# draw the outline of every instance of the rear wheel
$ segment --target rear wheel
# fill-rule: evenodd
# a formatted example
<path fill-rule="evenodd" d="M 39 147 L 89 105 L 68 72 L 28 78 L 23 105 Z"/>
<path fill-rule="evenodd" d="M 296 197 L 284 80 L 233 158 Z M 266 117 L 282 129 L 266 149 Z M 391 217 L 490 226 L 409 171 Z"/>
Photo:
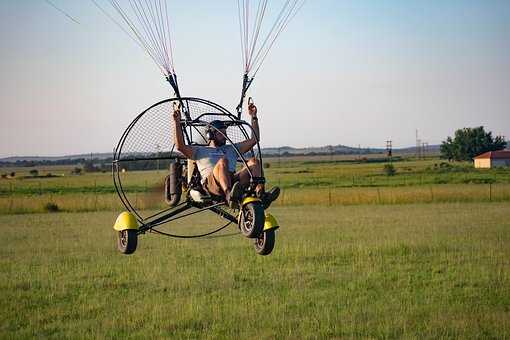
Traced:
<path fill-rule="evenodd" d="M 275 241 L 275 231 L 273 230 L 269 230 L 260 234 L 254 241 L 254 247 L 256 251 L 257 254 L 262 255 L 269 255 L 272 251 L 274 249 Z"/>
<path fill-rule="evenodd" d="M 117 241 L 119 251 L 124 254 L 131 254 L 136 250 L 137 244 L 137 230 L 129 229 L 127 230 L 123 230 L 118 232 L 118 243 Z"/>
<path fill-rule="evenodd" d="M 239 226 L 241 231 L 243 235 L 249 238 L 255 238 L 262 234 L 263 229 L 265 220 L 265 216 L 263 207 L 260 202 L 252 202 L 243 206 L 241 212 L 241 216 Z"/>

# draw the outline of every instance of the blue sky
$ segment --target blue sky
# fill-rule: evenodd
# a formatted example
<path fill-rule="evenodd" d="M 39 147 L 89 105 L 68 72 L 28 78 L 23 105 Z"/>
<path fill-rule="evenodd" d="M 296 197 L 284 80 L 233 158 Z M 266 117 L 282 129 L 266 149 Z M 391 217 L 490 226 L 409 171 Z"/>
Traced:
<path fill-rule="evenodd" d="M 308 1 L 277 42 L 261 69 L 250 91 L 259 107 L 263 146 L 289 145 L 298 147 L 337 144 L 384 147 L 386 139 L 392 139 L 396 147 L 413 145 L 417 128 L 421 139 L 431 144 L 438 143 L 458 128 L 483 125 L 494 133 L 510 136 L 510 1 L 318 1 Z M 135 116 L 153 103 L 172 95 L 170 88 L 150 59 L 89 1 L 53 0 L 54 4 L 76 18 L 81 24 L 74 23 L 43 0 L 21 1 L 3 0 L 0 4 L 1 73 L 0 110 L 0 157 L 18 155 L 57 155 L 111 151 L 124 129 Z M 236 1 L 170 1 L 176 69 L 183 95 L 207 98 L 233 110 L 238 100 L 242 72 L 236 6 Z M 281 1 L 272 1 L 270 10 L 276 10 Z"/>

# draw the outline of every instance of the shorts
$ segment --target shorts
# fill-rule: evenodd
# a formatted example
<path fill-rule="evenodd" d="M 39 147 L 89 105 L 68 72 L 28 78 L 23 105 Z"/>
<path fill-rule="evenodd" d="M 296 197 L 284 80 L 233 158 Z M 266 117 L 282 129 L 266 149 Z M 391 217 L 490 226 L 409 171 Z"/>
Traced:
<path fill-rule="evenodd" d="M 216 180 L 214 176 L 212 171 L 207 177 L 204 183 L 204 187 L 209 193 L 210 194 L 218 196 L 224 196 L 224 193 L 220 185 Z M 231 181 L 232 184 L 238 181 L 239 181 L 239 177 L 237 173 L 235 173 L 229 172 Z"/>

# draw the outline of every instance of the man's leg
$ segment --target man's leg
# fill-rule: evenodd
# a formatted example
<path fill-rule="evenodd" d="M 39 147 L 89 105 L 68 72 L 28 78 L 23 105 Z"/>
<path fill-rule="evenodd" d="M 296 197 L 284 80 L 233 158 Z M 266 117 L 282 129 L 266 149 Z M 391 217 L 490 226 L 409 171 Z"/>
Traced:
<path fill-rule="evenodd" d="M 231 174 L 228 170 L 228 160 L 222 157 L 218 162 L 213 169 L 212 176 L 212 181 L 218 185 L 213 185 L 216 189 L 217 193 L 213 190 L 210 192 L 219 196 L 223 195 L 225 199 L 231 208 L 237 208 L 241 194 L 241 187 L 239 183 L 232 183 Z"/>
<path fill-rule="evenodd" d="M 255 190 L 256 190 L 257 196 L 261 198 L 263 203 L 264 209 L 267 209 L 273 201 L 277 199 L 280 193 L 280 189 L 278 187 L 274 187 L 267 192 L 265 192 L 264 184 L 258 184 Z M 261 164 L 257 158 L 253 157 L 248 160 L 247 163 L 249 169 L 254 177 L 260 177 L 262 173 L 261 168 Z M 250 179 L 250 175 L 248 170 L 245 165 L 243 169 L 238 172 L 235 176 L 239 178 L 239 182 L 244 186 L 249 185 Z"/>
<path fill-rule="evenodd" d="M 228 171 L 228 160 L 222 157 L 217 163 L 213 169 L 212 175 L 214 179 L 219 185 L 222 192 L 212 192 L 213 194 L 221 196 L 222 194 L 227 196 L 230 191 L 232 186 L 230 173 Z"/>
<path fill-rule="evenodd" d="M 262 172 L 261 171 L 261 166 L 259 160 L 254 157 L 248 160 L 247 163 L 248 168 L 246 166 L 237 173 L 236 172 L 236 177 L 238 177 L 240 183 L 244 186 L 248 186 L 250 183 L 250 175 L 248 167 L 254 177 L 260 177 Z M 256 188 L 257 194 L 262 194 L 264 191 L 264 184 L 259 184 Z"/>

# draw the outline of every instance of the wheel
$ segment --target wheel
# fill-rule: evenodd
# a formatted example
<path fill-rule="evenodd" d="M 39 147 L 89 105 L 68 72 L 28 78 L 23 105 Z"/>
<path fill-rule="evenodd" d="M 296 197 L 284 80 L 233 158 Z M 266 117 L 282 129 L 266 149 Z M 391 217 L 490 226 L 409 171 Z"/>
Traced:
<path fill-rule="evenodd" d="M 241 216 L 239 226 L 241 231 L 243 235 L 249 238 L 255 238 L 262 234 L 263 229 L 265 220 L 265 216 L 263 207 L 260 202 L 252 202 L 247 204 L 242 207 Z"/>
<path fill-rule="evenodd" d="M 118 243 L 117 241 L 119 251 L 124 254 L 131 254 L 136 250 L 137 244 L 137 231 L 132 229 L 127 229 L 129 230 L 123 230 L 118 232 Z"/>
<path fill-rule="evenodd" d="M 269 255 L 272 251 L 274 247 L 275 243 L 275 232 L 274 230 L 270 230 L 262 233 L 254 240 L 254 247 L 258 255 Z"/>

